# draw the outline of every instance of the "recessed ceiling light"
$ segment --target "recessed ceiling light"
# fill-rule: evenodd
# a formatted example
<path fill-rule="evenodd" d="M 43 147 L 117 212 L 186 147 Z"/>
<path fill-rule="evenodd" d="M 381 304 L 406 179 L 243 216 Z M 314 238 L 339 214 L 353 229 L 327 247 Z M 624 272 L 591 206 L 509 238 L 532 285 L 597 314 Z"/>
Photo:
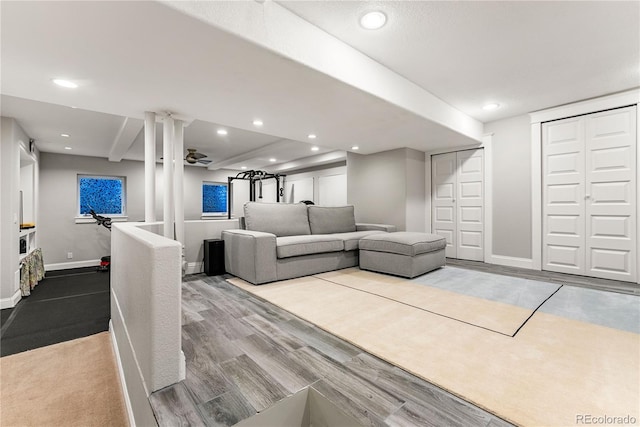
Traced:
<path fill-rule="evenodd" d="M 317 136 L 314 134 L 309 134 L 308 137 L 310 139 L 316 139 Z"/>
<path fill-rule="evenodd" d="M 354 150 L 358 150 L 359 148 L 359 146 L 352 146 L 351 149 Z"/>
<path fill-rule="evenodd" d="M 259 119 L 257 119 L 253 121 L 253 125 L 258 127 L 263 126 L 263 121 Z"/>
<path fill-rule="evenodd" d="M 270 158 L 269 161 L 272 162 L 276 162 L 276 159 L 274 158 Z"/>
<path fill-rule="evenodd" d="M 61 79 L 53 79 L 53 82 L 58 85 L 62 87 L 69 88 L 77 88 L 78 86 L 77 84 L 67 80 Z"/>
<path fill-rule="evenodd" d="M 378 29 L 385 25 L 386 21 L 386 16 L 383 12 L 379 11 L 372 11 L 363 15 L 360 20 L 360 24 L 363 28 L 373 30 Z"/>
<path fill-rule="evenodd" d="M 79 108 L 76 106 L 71 106 L 70 108 L 75 109 Z"/>
<path fill-rule="evenodd" d="M 68 146 L 65 146 L 64 149 L 67 150 L 71 150 L 72 148 Z"/>
<path fill-rule="evenodd" d="M 217 132 L 217 134 L 222 135 L 227 135 L 228 133 L 228 131 L 224 129 L 218 129 Z"/>
<path fill-rule="evenodd" d="M 484 111 L 485 110 L 494 110 L 500 107 L 500 104 L 496 103 L 489 103 L 491 104 L 487 104 L 482 107 Z"/>
<path fill-rule="evenodd" d="M 241 166 L 241 170 L 242 169 L 244 170 L 248 168 L 245 166 Z"/>
<path fill-rule="evenodd" d="M 311 151 L 318 151 L 319 149 L 319 147 L 315 146 L 314 145 L 311 149 Z"/>
<path fill-rule="evenodd" d="M 61 136 L 64 137 L 68 138 L 69 136 L 69 134 L 63 133 L 62 132 Z"/>

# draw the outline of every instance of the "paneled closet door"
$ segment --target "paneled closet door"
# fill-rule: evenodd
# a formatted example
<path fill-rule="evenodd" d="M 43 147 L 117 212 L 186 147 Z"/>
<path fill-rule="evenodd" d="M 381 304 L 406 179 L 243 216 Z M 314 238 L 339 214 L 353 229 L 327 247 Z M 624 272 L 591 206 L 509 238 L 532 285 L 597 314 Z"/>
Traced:
<path fill-rule="evenodd" d="M 584 189 L 585 175 L 584 117 L 576 117 L 543 124 L 543 191 L 544 195 L 543 218 L 543 269 L 553 271 L 575 274 L 585 274 L 585 193 Z"/>
<path fill-rule="evenodd" d="M 543 269 L 553 271 L 635 282 L 637 276 L 636 267 L 636 107 L 627 107 L 543 124 Z"/>
<path fill-rule="evenodd" d="M 470 260 L 483 261 L 484 232 L 483 219 L 483 150 L 469 150 L 457 152 L 457 249 L 457 258 Z"/>
<path fill-rule="evenodd" d="M 483 190 L 483 150 L 468 150 L 432 156 L 432 177 L 433 187 L 432 206 L 433 232 L 446 238 L 447 244 L 445 252 L 446 257 L 482 261 L 483 257 L 484 230 Z"/>
<path fill-rule="evenodd" d="M 445 253 L 446 257 L 457 258 L 456 221 L 455 197 L 456 189 L 456 171 L 457 161 L 456 152 L 432 156 L 432 180 L 433 184 L 432 203 L 433 232 L 446 238 L 446 246 Z"/>
<path fill-rule="evenodd" d="M 636 106 L 593 114 L 585 117 L 586 161 L 586 275 L 617 280 L 636 281 L 636 193 Z"/>

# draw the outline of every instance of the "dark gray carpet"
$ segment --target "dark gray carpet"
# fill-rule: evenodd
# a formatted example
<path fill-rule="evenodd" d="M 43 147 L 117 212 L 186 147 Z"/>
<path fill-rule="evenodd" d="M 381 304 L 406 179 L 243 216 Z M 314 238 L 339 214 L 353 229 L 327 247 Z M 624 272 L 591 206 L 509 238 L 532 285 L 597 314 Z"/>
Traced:
<path fill-rule="evenodd" d="M 98 333 L 107 330 L 110 317 L 109 273 L 97 272 L 94 268 L 48 272 L 45 279 L 36 286 L 29 297 L 25 297 L 12 310 L 2 310 L 0 345 L 0 355 L 4 356 L 21 352 Z"/>

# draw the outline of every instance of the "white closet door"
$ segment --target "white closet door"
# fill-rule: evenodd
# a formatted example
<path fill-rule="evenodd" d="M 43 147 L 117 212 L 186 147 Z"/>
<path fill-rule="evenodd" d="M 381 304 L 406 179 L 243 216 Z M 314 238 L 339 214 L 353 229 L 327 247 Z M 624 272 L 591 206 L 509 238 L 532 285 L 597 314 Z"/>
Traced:
<path fill-rule="evenodd" d="M 483 236 L 484 232 L 483 215 L 483 150 L 469 150 L 457 152 L 457 196 L 456 200 L 457 210 L 457 246 L 456 250 L 457 258 L 470 260 L 483 261 Z"/>
<path fill-rule="evenodd" d="M 553 271 L 576 274 L 585 274 L 585 193 L 584 189 L 585 175 L 584 117 L 576 117 L 543 124 L 543 189 L 544 195 L 543 218 L 543 269 Z"/>
<path fill-rule="evenodd" d="M 636 107 L 627 107 L 543 124 L 543 269 L 553 271 L 635 282 L 637 278 L 636 253 L 636 216 L 637 212 L 636 189 Z"/>
<path fill-rule="evenodd" d="M 636 182 L 635 175 L 636 143 L 636 106 L 593 114 L 585 117 L 586 143 L 586 275 L 618 280 L 636 281 L 636 238 Z"/>
<path fill-rule="evenodd" d="M 432 181 L 433 185 L 432 206 L 433 232 L 446 238 L 447 244 L 445 252 L 446 257 L 481 261 L 484 259 L 483 238 L 484 233 L 483 184 L 483 149 L 449 153 L 432 156 Z"/>
<path fill-rule="evenodd" d="M 432 203 L 433 233 L 437 234 L 446 238 L 447 245 L 445 251 L 445 257 L 456 258 L 457 254 L 456 249 L 457 245 L 456 238 L 456 212 L 455 205 L 456 177 L 456 152 L 432 156 L 432 186 L 433 190 Z"/>

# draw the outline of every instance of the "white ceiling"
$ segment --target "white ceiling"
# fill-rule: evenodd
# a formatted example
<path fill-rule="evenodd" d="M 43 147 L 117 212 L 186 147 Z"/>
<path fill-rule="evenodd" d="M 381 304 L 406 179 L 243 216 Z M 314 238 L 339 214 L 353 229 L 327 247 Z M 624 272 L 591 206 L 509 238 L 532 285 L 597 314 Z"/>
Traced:
<path fill-rule="evenodd" d="M 197 148 L 212 160 L 211 168 L 294 168 L 345 158 L 340 152 L 358 144 L 363 154 L 400 147 L 426 150 L 477 142 L 484 122 L 640 86 L 640 2 L 440 2 L 382 1 L 338 2 L 315 1 L 243 2 L 1 2 L 2 115 L 15 117 L 41 150 L 108 157 L 112 150 L 125 148 L 123 159 L 143 159 L 142 120 L 145 111 L 172 112 L 193 121 L 185 130 L 185 147 Z M 362 13 L 373 8 L 385 11 L 389 23 L 379 31 L 363 30 L 356 24 Z M 72 90 L 55 87 L 50 79 L 62 77 L 76 81 L 81 87 Z M 480 108 L 486 102 L 499 102 L 502 108 L 488 113 Z M 132 136 L 118 142 L 118 134 L 124 125 Z M 255 117 L 265 121 L 259 131 L 251 124 Z M 220 126 L 230 131 L 225 138 L 214 133 Z M 311 142 L 320 146 L 319 152 L 310 152 Z M 307 140 L 308 133 L 317 133 L 317 140 Z M 299 160 L 313 153 L 309 163 Z"/>

